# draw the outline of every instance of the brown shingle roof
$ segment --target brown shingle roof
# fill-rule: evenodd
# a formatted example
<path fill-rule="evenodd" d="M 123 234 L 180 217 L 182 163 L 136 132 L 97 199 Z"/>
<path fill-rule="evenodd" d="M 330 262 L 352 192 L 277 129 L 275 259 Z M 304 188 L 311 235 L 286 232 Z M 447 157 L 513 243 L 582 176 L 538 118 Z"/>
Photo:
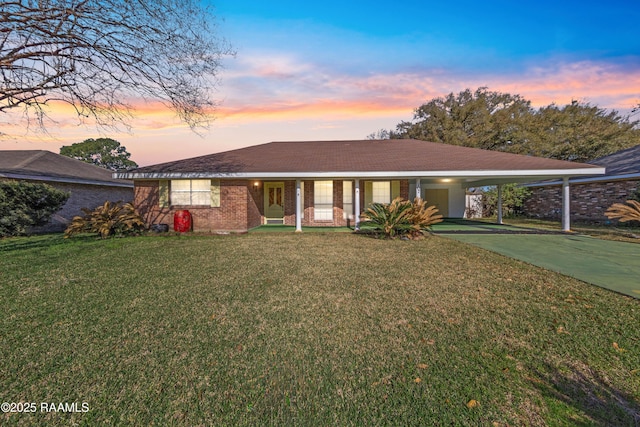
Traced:
<path fill-rule="evenodd" d="M 132 186 L 131 182 L 113 178 L 111 171 L 74 159 L 44 150 L 2 150 L 0 154 L 0 177 L 48 181 L 81 183 L 99 185 Z"/>
<path fill-rule="evenodd" d="M 288 176 L 298 173 L 310 174 L 314 173 L 329 174 L 360 173 L 364 175 L 369 173 L 398 172 L 404 173 L 419 172 L 486 171 L 563 170 L 569 174 L 578 169 L 590 169 L 598 166 L 541 158 L 511 154 L 409 139 L 395 140 L 375 140 L 288 142 L 275 142 L 188 159 L 139 168 L 117 176 L 129 178 L 150 178 L 164 175 L 174 177 L 182 174 L 237 175 L 284 174 Z"/>

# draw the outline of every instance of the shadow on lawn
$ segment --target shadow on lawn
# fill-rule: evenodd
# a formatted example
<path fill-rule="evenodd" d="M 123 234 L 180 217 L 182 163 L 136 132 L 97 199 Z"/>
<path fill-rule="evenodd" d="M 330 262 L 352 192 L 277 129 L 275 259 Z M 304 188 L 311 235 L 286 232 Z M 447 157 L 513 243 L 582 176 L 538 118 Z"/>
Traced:
<path fill-rule="evenodd" d="M 76 236 L 72 239 L 64 239 L 62 233 L 57 234 L 38 235 L 23 237 L 13 237 L 4 239 L 0 239 L 0 252 L 6 252 L 18 250 L 37 249 L 51 248 L 51 247 L 64 244 L 68 244 L 71 240 L 76 241 L 94 240 L 97 238 L 93 235 L 81 236 Z"/>
<path fill-rule="evenodd" d="M 566 410 L 555 411 L 553 407 L 559 402 L 572 409 L 569 413 L 575 414 L 570 420 L 561 420 L 577 426 L 613 426 L 640 426 L 640 401 L 630 394 L 611 386 L 609 382 L 597 372 L 585 365 L 572 365 L 553 366 L 547 363 L 547 370 L 543 372 L 536 372 L 538 378 L 532 380 L 535 387 L 539 389 L 547 404 L 551 418 L 558 413 L 562 414 L 563 418 L 568 414 Z"/>

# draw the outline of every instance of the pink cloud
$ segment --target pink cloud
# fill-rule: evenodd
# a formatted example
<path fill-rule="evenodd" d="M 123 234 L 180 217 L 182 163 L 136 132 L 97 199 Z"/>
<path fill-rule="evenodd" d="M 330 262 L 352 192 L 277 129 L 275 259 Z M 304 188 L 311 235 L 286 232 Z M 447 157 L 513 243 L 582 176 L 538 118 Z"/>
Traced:
<path fill-rule="evenodd" d="M 298 67 L 287 75 L 300 77 L 290 79 L 288 86 L 278 91 L 267 90 L 274 82 L 272 76 L 264 74 L 263 91 L 257 99 L 239 93 L 233 82 L 227 93 L 227 99 L 218 112 L 221 120 L 259 120 L 334 117 L 341 115 L 367 117 L 394 115 L 404 112 L 409 116 L 414 109 L 431 99 L 454 92 L 486 86 L 491 90 L 519 94 L 532 101 L 533 106 L 568 103 L 575 99 L 588 101 L 603 108 L 618 109 L 629 109 L 640 100 L 640 74 L 635 71 L 600 63 L 583 61 L 585 62 L 537 65 L 521 74 L 503 75 L 480 74 L 476 75 L 458 75 L 441 70 L 380 74 L 365 76 L 336 75 L 329 78 L 321 71 L 314 71 L 308 67 Z M 310 79 L 318 84 L 311 89 L 306 86 Z M 303 68 L 306 75 L 296 74 Z"/>
<path fill-rule="evenodd" d="M 313 121 L 308 130 L 347 130 L 350 122 L 368 123 L 371 132 L 398 119 L 410 120 L 414 109 L 431 99 L 454 92 L 486 86 L 491 90 L 519 94 L 528 99 L 537 107 L 552 103 L 565 104 L 574 99 L 587 101 L 604 108 L 628 110 L 640 102 L 640 74 L 637 70 L 596 62 L 551 62 L 534 64 L 520 74 L 466 74 L 440 69 L 414 71 L 380 72 L 357 76 L 336 72 L 328 68 L 297 61 L 287 56 L 264 56 L 237 65 L 224 75 L 219 95 L 221 103 L 213 112 L 217 118 L 213 128 L 247 128 L 259 123 L 285 123 L 293 128 L 292 124 Z M 51 144 L 75 142 L 98 135 L 94 127 L 80 125 L 73 109 L 67 105 L 51 104 L 51 111 L 55 121 L 48 125 L 49 135 L 28 134 L 18 116 L 3 116 L 2 130 L 23 140 L 52 140 Z M 126 140 L 133 135 L 162 135 L 191 134 L 188 129 L 163 103 L 131 100 L 136 116 L 130 121 L 132 134 L 122 134 Z M 273 139 L 270 135 L 260 134 L 254 139 L 264 141 Z"/>

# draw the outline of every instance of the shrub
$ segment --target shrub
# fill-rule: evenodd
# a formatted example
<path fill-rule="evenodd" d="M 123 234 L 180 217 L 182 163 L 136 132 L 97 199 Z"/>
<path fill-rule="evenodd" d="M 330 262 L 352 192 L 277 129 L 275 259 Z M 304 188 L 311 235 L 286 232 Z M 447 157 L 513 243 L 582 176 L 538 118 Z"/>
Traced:
<path fill-rule="evenodd" d="M 65 238 L 68 238 L 75 234 L 82 233 L 98 233 L 102 239 L 111 236 L 134 235 L 140 233 L 144 228 L 144 223 L 142 218 L 132 204 L 119 202 L 114 203 L 107 201 L 103 205 L 96 208 L 92 211 L 86 208 L 82 208 L 85 216 L 75 216 L 69 226 L 65 231 Z"/>
<path fill-rule="evenodd" d="M 635 200 L 626 200 L 627 205 L 620 203 L 616 203 L 609 207 L 605 213 L 606 216 L 610 219 L 617 219 L 621 222 L 636 221 L 640 221 L 640 202 Z"/>
<path fill-rule="evenodd" d="M 378 203 L 374 203 L 363 213 L 364 221 L 360 222 L 360 229 L 364 232 L 371 232 L 382 235 L 383 237 L 390 238 L 409 235 L 414 238 L 424 235 L 426 231 L 430 230 L 431 225 L 442 221 L 442 215 L 437 215 L 437 209 L 433 206 L 427 206 L 426 201 L 416 198 L 413 204 L 409 201 L 398 197 L 388 204 Z"/>
<path fill-rule="evenodd" d="M 640 186 L 638 186 L 634 192 L 630 195 L 629 200 L 634 200 L 640 202 Z"/>
<path fill-rule="evenodd" d="M 48 222 L 52 214 L 61 209 L 68 199 L 70 194 L 43 183 L 32 183 L 21 181 L 0 181 L 0 237 L 16 236 L 26 234 L 29 227 L 44 225 Z"/>
<path fill-rule="evenodd" d="M 515 184 L 506 184 L 502 186 L 502 202 L 503 214 L 505 217 L 516 216 L 522 213 L 522 208 L 526 199 L 530 196 L 531 192 L 528 188 Z M 493 186 L 483 192 L 483 216 L 490 217 L 497 214 L 498 196 L 497 187 Z"/>
<path fill-rule="evenodd" d="M 415 198 L 409 214 L 409 221 L 412 227 L 411 233 L 415 236 L 424 235 L 424 233 L 431 230 L 431 226 L 442 221 L 443 216 L 437 213 L 438 209 L 434 206 L 428 206 L 427 201 L 420 198 Z"/>

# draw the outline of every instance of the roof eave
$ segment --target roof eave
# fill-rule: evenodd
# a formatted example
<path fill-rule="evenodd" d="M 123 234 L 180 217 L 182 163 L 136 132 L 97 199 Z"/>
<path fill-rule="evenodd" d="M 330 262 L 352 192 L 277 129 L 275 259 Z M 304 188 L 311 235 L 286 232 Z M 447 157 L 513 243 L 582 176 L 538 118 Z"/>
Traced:
<path fill-rule="evenodd" d="M 596 176 L 578 177 L 580 178 L 571 179 L 571 184 L 580 183 L 605 182 L 609 181 L 632 180 L 640 180 L 640 173 L 632 173 L 628 174 Z M 553 180 L 555 181 L 547 181 L 541 182 L 531 183 L 524 185 L 527 187 L 541 187 L 553 185 L 558 185 L 562 184 L 562 181 Z"/>
<path fill-rule="evenodd" d="M 135 180 L 168 179 L 198 179 L 221 178 L 260 179 L 268 179 L 339 178 L 357 178 L 361 179 L 372 178 L 457 178 L 461 179 L 491 177 L 519 177 L 545 178 L 603 175 L 606 168 L 577 168 L 575 169 L 542 169 L 520 170 L 459 170 L 437 171 L 355 171 L 289 172 L 225 172 L 221 173 L 207 172 L 117 172 L 113 174 L 113 178 Z"/>
<path fill-rule="evenodd" d="M 63 183 L 74 184 L 108 186 L 129 188 L 133 188 L 133 183 L 124 181 L 119 182 L 113 181 L 105 181 L 84 179 L 76 178 L 58 177 L 39 175 L 32 175 L 8 173 L 0 173 L 0 177 L 5 178 L 22 180 Z"/>

